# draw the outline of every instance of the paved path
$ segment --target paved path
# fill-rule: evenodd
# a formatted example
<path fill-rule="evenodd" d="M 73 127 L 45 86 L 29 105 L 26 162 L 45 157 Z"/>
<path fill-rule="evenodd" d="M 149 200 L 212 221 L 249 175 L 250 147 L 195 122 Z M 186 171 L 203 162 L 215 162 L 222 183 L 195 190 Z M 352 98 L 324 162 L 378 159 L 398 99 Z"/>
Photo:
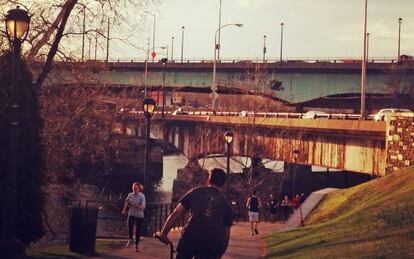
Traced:
<path fill-rule="evenodd" d="M 263 258 L 266 252 L 265 243 L 259 238 L 268 234 L 280 231 L 283 227 L 283 222 L 272 223 L 262 222 L 259 226 L 259 235 L 255 236 L 251 236 L 250 226 L 249 223 L 244 222 L 242 223 L 236 223 L 231 229 L 231 234 L 229 246 L 223 259 L 252 259 Z M 138 258 L 143 259 L 158 259 L 169 258 L 169 247 L 161 243 L 154 238 L 145 238 L 140 243 L 139 248 L 139 252 L 135 252 L 135 248 L 123 248 L 112 252 L 104 256 L 96 258 L 113 259 Z M 170 233 L 169 237 L 176 247 L 180 235 L 180 231 L 175 231 Z"/>

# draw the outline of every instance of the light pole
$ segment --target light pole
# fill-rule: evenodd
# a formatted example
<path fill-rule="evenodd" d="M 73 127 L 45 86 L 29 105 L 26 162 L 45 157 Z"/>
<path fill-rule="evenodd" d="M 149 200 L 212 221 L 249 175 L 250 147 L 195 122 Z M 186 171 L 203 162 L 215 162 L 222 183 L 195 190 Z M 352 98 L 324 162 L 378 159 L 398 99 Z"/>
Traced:
<path fill-rule="evenodd" d="M 182 35 L 181 48 L 181 63 L 183 63 L 183 59 L 184 45 L 184 33 L 185 27 L 183 26 L 181 27 L 182 31 Z"/>
<path fill-rule="evenodd" d="M 146 188 L 146 190 L 149 190 L 149 186 L 147 186 L 148 176 L 148 170 L 150 155 L 150 126 L 151 118 L 154 112 L 156 103 L 155 103 L 154 99 L 150 98 L 145 98 L 143 102 L 143 108 L 144 114 L 146 118 L 146 129 L 145 146 L 145 150 L 144 171 L 144 188 Z"/>
<path fill-rule="evenodd" d="M 263 62 L 267 61 L 266 60 L 266 35 L 264 35 L 263 38 Z"/>
<path fill-rule="evenodd" d="M 152 51 L 151 55 L 152 57 L 152 61 L 153 63 L 156 55 L 155 50 L 155 37 L 156 21 L 156 15 L 150 12 L 146 11 L 144 12 L 146 13 L 153 16 L 153 30 L 152 47 Z"/>
<path fill-rule="evenodd" d="M 295 197 L 295 182 L 297 166 L 297 161 L 299 156 L 299 152 L 296 148 L 292 153 L 295 165 L 294 166 L 293 182 L 292 191 L 292 201 Z M 303 196 L 303 193 L 302 193 L 298 201 L 297 201 L 298 203 L 300 215 L 301 224 L 302 228 L 304 226 L 304 222 L 303 217 L 301 206 L 301 200 Z"/>
<path fill-rule="evenodd" d="M 229 195 L 228 190 L 229 192 L 230 171 L 230 163 L 231 149 L 231 145 L 233 141 L 234 137 L 233 133 L 230 131 L 226 131 L 224 135 L 225 141 L 227 145 L 227 168 L 226 173 L 227 177 L 226 184 L 226 197 L 227 201 L 229 199 Z"/>
<path fill-rule="evenodd" d="M 218 34 L 217 51 L 217 59 L 220 60 L 220 52 L 221 44 L 220 46 L 221 42 L 221 31 L 220 33 L 221 29 L 220 30 L 221 26 L 221 20 L 222 0 L 219 0 L 219 16 L 218 31 L 219 29 Z"/>
<path fill-rule="evenodd" d="M 171 61 L 175 60 L 173 59 L 174 45 L 174 37 L 171 37 Z"/>
<path fill-rule="evenodd" d="M 367 36 L 367 43 L 366 58 L 367 62 L 370 62 L 368 61 L 369 59 L 369 42 L 370 34 L 368 31 Z"/>
<path fill-rule="evenodd" d="M 147 92 L 148 76 L 148 68 L 149 54 L 150 38 L 148 37 L 147 51 L 146 56 L 145 64 L 144 75 L 144 96 L 147 97 Z"/>
<path fill-rule="evenodd" d="M 19 91 L 20 55 L 21 45 L 26 38 L 29 30 L 30 18 L 27 11 L 20 9 L 18 5 L 16 9 L 9 10 L 5 18 L 7 35 L 9 42 L 13 49 L 12 70 L 12 79 L 10 105 L 9 145 L 9 161 L 7 174 L 5 176 L 6 183 L 2 192 L 2 224 L 0 242 L 0 252 L 4 258 L 12 258 L 23 257 L 25 254 L 24 246 L 17 237 L 17 223 L 16 225 L 17 213 L 18 191 L 17 184 L 18 162 L 18 141 L 19 137 L 18 133 L 19 127 Z"/>
<path fill-rule="evenodd" d="M 398 36 L 398 55 L 397 59 L 399 63 L 401 59 L 400 50 L 400 45 L 401 41 L 400 43 L 401 35 L 401 30 L 402 18 L 398 18 L 399 29 Z"/>
<path fill-rule="evenodd" d="M 213 70 L 213 74 L 211 90 L 212 106 L 213 111 L 215 114 L 217 107 L 216 108 L 217 95 L 216 77 L 216 73 L 217 53 L 218 46 L 217 41 L 217 36 L 219 31 L 225 27 L 230 26 L 234 26 L 241 27 L 244 25 L 242 24 L 236 23 L 238 24 L 226 24 L 217 29 L 215 33 L 214 44 L 214 51 Z"/>
<path fill-rule="evenodd" d="M 366 67 L 367 47 L 367 12 L 368 0 L 365 0 L 364 19 L 363 46 L 363 53 L 361 75 L 361 105 L 360 109 L 361 119 L 365 119 L 365 112 L 366 114 L 365 107 L 365 94 L 366 74 Z"/>
<path fill-rule="evenodd" d="M 161 59 L 162 65 L 162 98 L 163 96 L 162 103 L 162 117 L 164 117 L 165 107 L 165 67 L 168 60 L 167 58 L 163 58 Z"/>
<path fill-rule="evenodd" d="M 292 153 L 294 161 L 294 168 L 293 173 L 292 190 L 292 200 L 295 196 L 295 186 L 296 188 L 295 184 L 296 176 L 297 162 L 299 154 L 299 152 L 296 148 Z"/>
<path fill-rule="evenodd" d="M 283 36 L 284 24 L 283 22 L 279 25 L 281 26 L 281 30 L 280 45 L 280 62 L 282 62 L 283 58 Z"/>

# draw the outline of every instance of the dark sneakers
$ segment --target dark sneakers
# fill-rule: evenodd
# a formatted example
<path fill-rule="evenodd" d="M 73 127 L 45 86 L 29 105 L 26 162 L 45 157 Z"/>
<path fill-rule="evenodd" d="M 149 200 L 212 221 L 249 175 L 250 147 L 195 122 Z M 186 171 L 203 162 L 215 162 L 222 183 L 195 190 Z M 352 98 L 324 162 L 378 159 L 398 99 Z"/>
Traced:
<path fill-rule="evenodd" d="M 256 235 L 260 234 L 258 233 L 260 232 L 256 229 L 254 229 Z"/>

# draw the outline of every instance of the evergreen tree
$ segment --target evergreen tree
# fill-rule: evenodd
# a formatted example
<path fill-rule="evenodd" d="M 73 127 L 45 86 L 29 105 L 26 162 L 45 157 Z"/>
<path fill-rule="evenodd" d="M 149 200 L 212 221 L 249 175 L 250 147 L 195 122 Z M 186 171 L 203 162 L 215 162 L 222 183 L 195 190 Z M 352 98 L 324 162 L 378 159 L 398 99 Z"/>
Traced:
<path fill-rule="evenodd" d="M 18 193 L 17 216 L 17 226 L 18 230 L 17 237 L 26 245 L 41 238 L 44 232 L 42 217 L 44 198 L 42 187 L 44 182 L 43 161 L 43 148 L 40 134 L 42 126 L 41 118 L 39 112 L 39 104 L 36 93 L 32 84 L 32 77 L 26 66 L 22 61 L 19 77 L 19 93 L 18 91 L 20 109 L 19 114 L 18 159 L 17 179 Z M 10 101 L 11 95 L 10 91 L 11 79 L 12 55 L 8 52 L 0 54 L 0 159 L 0 190 L 4 190 L 4 186 L 7 185 L 5 177 L 9 162 L 9 143 Z"/>

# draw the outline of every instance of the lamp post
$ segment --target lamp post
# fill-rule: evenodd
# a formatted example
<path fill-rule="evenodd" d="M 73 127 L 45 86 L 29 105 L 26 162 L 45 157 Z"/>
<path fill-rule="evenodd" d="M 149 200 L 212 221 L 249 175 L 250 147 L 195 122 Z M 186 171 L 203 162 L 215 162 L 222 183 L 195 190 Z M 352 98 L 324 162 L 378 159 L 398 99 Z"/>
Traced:
<path fill-rule="evenodd" d="M 402 18 L 398 18 L 399 31 L 398 34 L 398 55 L 397 59 L 399 63 L 401 59 L 400 50 L 400 46 L 401 40 L 400 42 L 401 36 L 401 30 Z"/>
<path fill-rule="evenodd" d="M 297 162 L 299 154 L 299 152 L 296 148 L 292 153 L 294 161 L 294 168 L 293 173 L 292 190 L 292 199 L 294 198 L 295 194 L 295 182 L 296 176 Z"/>
<path fill-rule="evenodd" d="M 213 74 L 211 90 L 212 106 L 213 111 L 215 114 L 217 107 L 216 108 L 217 95 L 216 77 L 216 73 L 217 53 L 218 47 L 217 40 L 217 36 L 219 31 L 225 27 L 230 26 L 234 26 L 241 27 L 244 25 L 242 24 L 236 23 L 238 24 L 226 24 L 218 28 L 215 33 L 214 44 L 214 51 L 213 70 Z"/>
<path fill-rule="evenodd" d="M 282 62 L 283 58 L 283 34 L 284 24 L 283 22 L 279 25 L 281 26 L 281 30 L 280 45 L 280 62 Z"/>
<path fill-rule="evenodd" d="M 156 15 L 150 12 L 146 11 L 144 12 L 146 13 L 153 16 L 153 30 L 152 47 L 152 54 L 151 52 L 152 58 L 152 62 L 154 62 L 155 56 L 155 37 L 156 21 Z"/>
<path fill-rule="evenodd" d="M 174 37 L 171 37 L 171 61 L 175 60 L 173 59 L 174 45 Z"/>
<path fill-rule="evenodd" d="M 147 97 L 147 92 L 148 76 L 148 67 L 149 55 L 150 41 L 150 37 L 148 37 L 147 47 L 145 63 L 144 74 L 144 96 Z"/>
<path fill-rule="evenodd" d="M 148 179 L 147 174 L 148 174 L 148 170 L 150 151 L 150 126 L 151 118 L 154 112 L 156 103 L 154 99 L 150 98 L 145 98 L 143 102 L 143 108 L 144 114 L 146 118 L 147 123 L 146 124 L 146 131 L 145 146 L 145 150 L 144 171 L 144 186 L 148 189 L 147 183 Z"/>
<path fill-rule="evenodd" d="M 2 225 L 0 241 L 0 253 L 6 258 L 12 258 L 24 256 L 25 252 L 23 244 L 17 239 L 17 226 L 16 222 L 17 216 L 18 189 L 17 187 L 18 157 L 19 103 L 20 52 L 21 45 L 26 38 L 29 30 L 30 18 L 27 11 L 20 9 L 18 5 L 16 9 L 9 10 L 5 18 L 7 35 L 9 42 L 13 49 L 12 68 L 12 83 L 10 91 L 11 95 L 10 102 L 9 148 L 9 161 L 7 174 L 5 176 L 5 180 L 7 184 L 4 185 L 2 204 Z"/>
<path fill-rule="evenodd" d="M 233 141 L 234 137 L 233 133 L 229 131 L 226 131 L 224 135 L 225 141 L 227 145 L 227 168 L 226 173 L 227 177 L 226 184 L 226 197 L 228 200 L 229 196 L 228 192 L 229 188 L 230 172 L 230 163 L 231 149 L 231 145 Z"/>
<path fill-rule="evenodd" d="M 222 0 L 219 0 L 219 15 L 218 30 L 218 34 L 217 51 L 217 59 L 220 60 L 220 59 L 221 37 L 220 38 L 221 34 L 221 20 Z"/>
<path fill-rule="evenodd" d="M 183 59 L 184 45 L 184 33 L 185 27 L 183 26 L 181 27 L 182 31 L 182 35 L 181 48 L 181 63 L 183 63 Z"/>
<path fill-rule="evenodd" d="M 361 120 L 365 119 L 365 112 L 366 114 L 365 107 L 365 95 L 366 75 L 366 67 L 367 47 L 367 12 L 368 0 L 365 0 L 364 19 L 363 49 L 362 61 L 361 76 L 361 105 L 360 110 Z"/>
<path fill-rule="evenodd" d="M 367 36 L 367 43 L 366 58 L 367 62 L 370 62 L 368 61 L 369 59 L 369 42 L 370 34 L 368 31 Z"/>
<path fill-rule="evenodd" d="M 296 148 L 292 153 L 295 165 L 294 164 L 293 178 L 292 195 L 292 201 L 295 197 L 295 182 L 297 166 L 297 163 L 299 155 L 299 152 Z M 303 217 L 301 206 L 301 200 L 303 196 L 303 193 L 302 193 L 298 201 L 300 216 L 301 224 L 302 228 L 304 226 L 304 222 Z"/>
<path fill-rule="evenodd" d="M 263 38 L 263 62 L 267 61 L 266 60 L 266 35 L 264 35 Z"/>
<path fill-rule="evenodd" d="M 164 117 L 165 105 L 165 67 L 168 60 L 167 58 L 163 58 L 161 59 L 162 65 L 162 98 L 162 117 Z"/>

